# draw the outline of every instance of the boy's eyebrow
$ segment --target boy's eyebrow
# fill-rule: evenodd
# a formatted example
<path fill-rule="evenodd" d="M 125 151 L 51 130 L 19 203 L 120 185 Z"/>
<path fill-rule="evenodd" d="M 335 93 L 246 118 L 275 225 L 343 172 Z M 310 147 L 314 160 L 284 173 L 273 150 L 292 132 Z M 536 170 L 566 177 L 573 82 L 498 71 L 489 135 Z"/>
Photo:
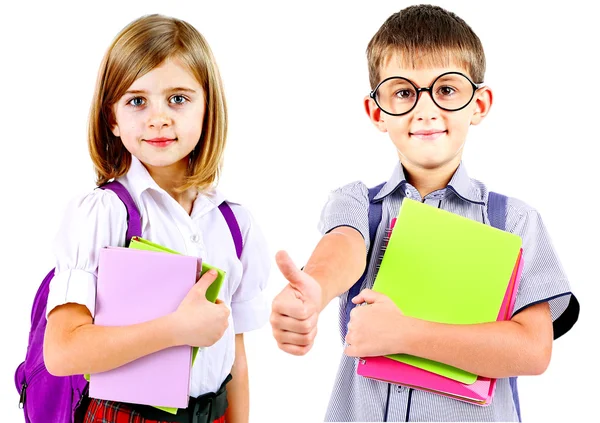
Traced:
<path fill-rule="evenodd" d="M 163 89 L 163 93 L 182 92 L 187 92 L 192 94 L 196 94 L 196 90 L 186 87 L 171 87 L 164 90 Z M 127 90 L 125 94 L 147 94 L 148 92 L 149 91 L 143 90 Z"/>

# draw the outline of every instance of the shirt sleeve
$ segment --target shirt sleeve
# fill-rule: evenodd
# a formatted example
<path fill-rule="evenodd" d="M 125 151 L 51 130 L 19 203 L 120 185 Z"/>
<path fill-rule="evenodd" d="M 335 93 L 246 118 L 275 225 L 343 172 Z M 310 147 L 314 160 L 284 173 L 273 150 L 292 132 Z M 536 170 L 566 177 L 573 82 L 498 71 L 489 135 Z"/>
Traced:
<path fill-rule="evenodd" d="M 67 207 L 58 233 L 54 242 L 54 252 L 56 261 L 55 274 L 50 283 L 46 316 L 56 307 L 68 303 L 75 303 L 87 306 L 93 318 L 95 312 L 95 305 L 96 285 L 99 251 L 106 246 L 124 246 L 127 226 L 127 214 L 125 206 L 112 191 L 99 189 L 95 189 L 92 193 L 74 198 Z"/>
<path fill-rule="evenodd" d="M 555 251 L 548 233 L 538 212 L 520 201 L 509 199 L 507 207 L 507 230 L 522 237 L 523 258 L 524 263 L 514 308 L 513 316 L 529 306 L 543 302 L 549 302 L 553 323 L 567 310 L 572 295 L 570 285 Z"/>
<path fill-rule="evenodd" d="M 357 230 L 362 236 L 365 242 L 366 251 L 368 251 L 370 245 L 368 212 L 369 208 L 368 189 L 362 182 L 354 182 L 331 192 L 327 202 L 322 210 L 321 217 L 318 229 L 324 235 L 337 227 L 344 226 L 348 226 Z"/>
<path fill-rule="evenodd" d="M 243 247 L 241 256 L 242 270 L 241 280 L 232 296 L 231 305 L 232 315 L 236 334 L 247 332 L 260 328 L 267 322 L 270 311 L 264 292 L 267 286 L 271 265 L 270 255 L 268 247 L 261 230 L 248 211 L 238 206 L 234 206 L 235 213 L 239 221 L 243 220 L 246 222 L 240 222 L 243 241 Z"/>

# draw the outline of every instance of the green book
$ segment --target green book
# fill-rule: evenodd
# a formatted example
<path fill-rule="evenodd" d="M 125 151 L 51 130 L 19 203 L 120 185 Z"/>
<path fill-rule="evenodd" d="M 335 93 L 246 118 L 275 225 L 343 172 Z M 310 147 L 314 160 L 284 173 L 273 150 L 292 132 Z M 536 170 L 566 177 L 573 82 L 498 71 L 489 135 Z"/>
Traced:
<path fill-rule="evenodd" d="M 450 324 L 472 324 L 496 321 L 509 282 L 522 244 L 521 237 L 472 220 L 410 199 L 404 199 L 372 289 L 387 294 L 405 315 L 429 321 Z M 477 375 L 442 363 L 404 354 L 392 354 L 389 358 L 468 384 L 475 382 Z"/>

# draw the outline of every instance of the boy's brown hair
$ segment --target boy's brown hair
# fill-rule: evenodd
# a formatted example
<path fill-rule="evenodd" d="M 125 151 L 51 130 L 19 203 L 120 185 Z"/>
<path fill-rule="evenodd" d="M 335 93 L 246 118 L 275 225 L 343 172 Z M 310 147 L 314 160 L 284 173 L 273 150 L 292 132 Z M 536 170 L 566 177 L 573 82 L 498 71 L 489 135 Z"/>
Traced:
<path fill-rule="evenodd" d="M 390 16 L 384 23 L 370 41 L 367 50 L 370 85 L 373 90 L 380 81 L 379 71 L 395 53 L 404 67 L 413 68 L 424 66 L 446 66 L 451 62 L 463 67 L 476 84 L 484 82 L 485 66 L 485 57 L 481 41 L 471 28 L 460 17 L 438 6 L 426 5 L 414 5 L 406 8 Z"/>
<path fill-rule="evenodd" d="M 178 189 L 182 191 L 192 187 L 205 190 L 214 184 L 220 173 L 227 131 L 227 109 L 220 75 L 211 50 L 206 41 L 196 29 L 186 22 L 175 18 L 155 14 L 141 17 L 127 25 L 115 38 L 106 53 L 100 67 L 90 113 L 88 132 L 88 147 L 95 168 L 97 179 L 96 183 L 100 186 L 112 179 L 124 175 L 131 165 L 131 155 L 125 148 L 119 137 L 114 136 L 111 130 L 115 122 L 112 107 L 125 93 L 135 80 L 154 69 L 167 59 L 175 57 L 182 61 L 203 88 L 206 102 L 206 110 L 200 139 L 190 156 L 187 179 Z"/>

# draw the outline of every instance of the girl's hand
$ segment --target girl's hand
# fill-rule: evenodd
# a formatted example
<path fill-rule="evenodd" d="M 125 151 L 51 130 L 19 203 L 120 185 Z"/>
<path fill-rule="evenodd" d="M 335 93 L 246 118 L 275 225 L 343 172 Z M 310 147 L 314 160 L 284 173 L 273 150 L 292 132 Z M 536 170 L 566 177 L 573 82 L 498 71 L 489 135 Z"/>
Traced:
<path fill-rule="evenodd" d="M 353 298 L 352 302 L 358 305 L 351 310 L 346 339 L 347 346 L 344 352 L 347 356 L 359 357 L 378 356 L 398 353 L 402 353 L 405 345 L 406 326 L 408 317 L 404 316 L 400 310 L 388 296 L 365 288 L 360 294 Z"/>
<path fill-rule="evenodd" d="M 210 346 L 217 342 L 223 335 L 228 326 L 228 319 L 231 312 L 223 302 L 217 299 L 214 304 L 207 300 L 205 295 L 208 288 L 217 277 L 216 271 L 210 270 L 204 274 L 190 290 L 177 309 L 172 315 L 174 322 L 174 326 L 173 331 L 176 337 L 176 345 L 188 345 L 198 347 L 205 347 Z"/>

